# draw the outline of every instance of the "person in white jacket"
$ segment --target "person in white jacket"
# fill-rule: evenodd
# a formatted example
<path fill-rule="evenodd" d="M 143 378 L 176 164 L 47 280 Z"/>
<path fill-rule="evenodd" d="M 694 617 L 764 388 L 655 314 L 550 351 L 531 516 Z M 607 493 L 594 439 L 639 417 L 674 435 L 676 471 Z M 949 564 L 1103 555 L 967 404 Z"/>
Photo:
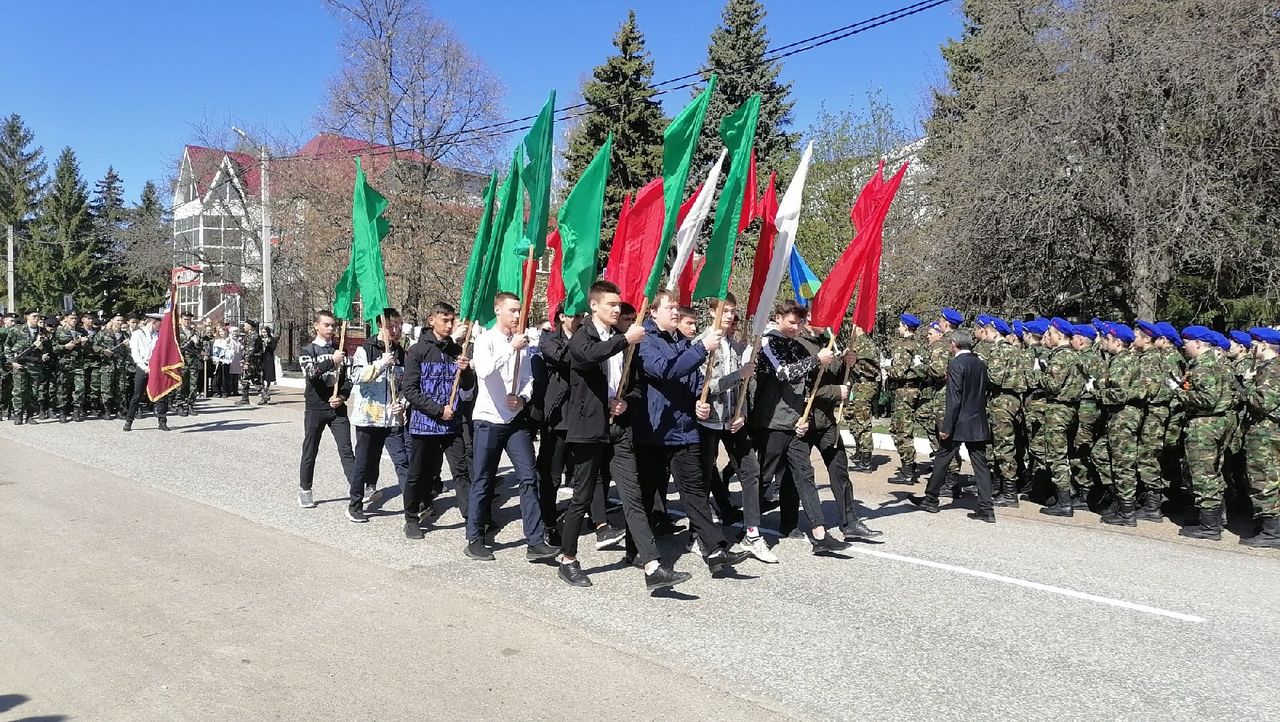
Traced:
<path fill-rule="evenodd" d="M 381 317 L 378 336 L 366 340 L 353 356 L 351 376 L 353 382 L 349 418 L 355 429 L 355 481 L 351 489 L 353 503 L 358 497 L 363 504 L 368 504 L 375 498 L 380 471 L 381 455 L 385 447 L 394 465 L 402 493 L 405 487 L 408 469 L 410 444 L 406 421 L 406 410 L 401 398 L 404 350 L 400 342 L 402 328 L 399 313 L 394 309 L 386 309 Z"/>
<path fill-rule="evenodd" d="M 135 368 L 134 373 L 133 392 L 123 430 L 127 432 L 132 430 L 132 425 L 143 398 L 147 391 L 150 360 L 158 338 L 157 326 L 160 316 L 156 314 L 148 314 L 131 336 L 129 348 Z M 167 397 L 162 397 L 154 403 L 160 431 L 170 431 L 167 422 Z"/>

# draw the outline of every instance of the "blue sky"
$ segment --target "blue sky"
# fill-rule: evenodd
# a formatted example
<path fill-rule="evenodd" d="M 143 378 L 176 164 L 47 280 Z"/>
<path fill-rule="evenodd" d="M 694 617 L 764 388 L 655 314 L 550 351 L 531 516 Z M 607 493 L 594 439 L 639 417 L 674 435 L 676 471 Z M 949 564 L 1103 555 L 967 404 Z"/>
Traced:
<path fill-rule="evenodd" d="M 134 199 L 145 179 L 165 180 L 184 144 L 193 140 L 193 124 L 227 119 L 305 139 L 315 130 L 311 124 L 323 100 L 327 80 L 337 67 L 338 28 L 319 0 L 225 0 L 212 4 L 103 0 L 47 0 L 35 3 L 5 3 L 5 70 L 0 73 L 0 114 L 20 113 L 51 161 L 65 144 L 74 148 L 90 186 L 112 164 L 125 180 L 127 197 Z M 545 0 L 538 2 L 439 0 L 430 4 L 506 85 L 506 118 L 535 114 L 553 86 L 563 100 L 574 96 L 582 78 L 612 51 L 611 38 L 631 6 L 635 8 L 660 81 L 693 71 L 704 61 L 709 35 L 720 19 L 721 0 L 653 0 L 628 4 L 603 0 Z M 880 89 L 905 122 L 916 124 L 927 110 L 926 92 L 945 72 L 937 46 L 961 30 L 957 2 L 785 59 L 782 76 L 793 82 L 795 127 L 803 130 L 824 103 L 833 108 L 862 103 L 868 90 Z M 771 46 L 782 45 L 909 4 L 911 0 L 766 0 Z M 671 113 L 689 99 L 685 90 L 665 97 Z"/>

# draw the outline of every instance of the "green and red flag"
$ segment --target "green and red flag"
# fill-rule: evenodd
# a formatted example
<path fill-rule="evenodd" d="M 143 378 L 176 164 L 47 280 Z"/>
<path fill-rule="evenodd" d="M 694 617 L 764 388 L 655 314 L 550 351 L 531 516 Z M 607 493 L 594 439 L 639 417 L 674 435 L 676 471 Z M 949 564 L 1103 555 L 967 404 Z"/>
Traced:
<path fill-rule="evenodd" d="M 561 267 L 565 286 L 564 313 L 572 315 L 588 311 L 588 290 L 595 280 L 606 185 L 610 169 L 610 158 L 613 137 L 611 133 L 565 199 L 559 213 L 558 224 L 563 250 Z"/>
<path fill-rule="evenodd" d="M 718 201 L 712 233 L 705 256 L 705 265 L 699 274 L 693 296 L 694 300 L 705 298 L 723 299 L 727 293 L 735 243 L 740 230 L 739 221 L 743 211 L 744 200 L 761 100 L 761 94 L 754 94 L 737 110 L 722 120 L 719 131 L 720 137 L 729 151 L 730 168 Z M 750 191 L 754 201 L 754 188 Z"/>
<path fill-rule="evenodd" d="M 389 231 L 389 222 L 381 216 L 388 205 L 388 200 L 369 185 L 360 161 L 357 156 L 352 211 L 353 237 L 351 259 L 335 290 L 334 313 L 338 319 L 349 320 L 353 317 L 353 303 L 358 292 L 363 302 L 363 317 L 372 323 L 389 304 L 380 243 Z"/>

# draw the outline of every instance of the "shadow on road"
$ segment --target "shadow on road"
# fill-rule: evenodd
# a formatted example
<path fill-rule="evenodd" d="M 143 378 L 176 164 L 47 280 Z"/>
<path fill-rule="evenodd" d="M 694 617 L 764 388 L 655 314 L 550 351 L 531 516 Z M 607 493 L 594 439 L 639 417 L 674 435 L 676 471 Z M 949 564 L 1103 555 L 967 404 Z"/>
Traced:
<path fill-rule="evenodd" d="M 31 697 L 21 694 L 0 694 L 0 713 L 7 712 L 29 701 Z M 14 722 L 61 722 L 70 718 L 65 715 L 42 715 L 28 717 L 16 718 Z"/>

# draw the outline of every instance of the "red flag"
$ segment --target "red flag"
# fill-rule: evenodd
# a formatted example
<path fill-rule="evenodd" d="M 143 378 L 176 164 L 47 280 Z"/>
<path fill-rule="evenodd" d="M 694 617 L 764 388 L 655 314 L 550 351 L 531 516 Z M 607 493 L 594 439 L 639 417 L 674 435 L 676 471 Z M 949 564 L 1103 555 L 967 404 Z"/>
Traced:
<path fill-rule="evenodd" d="M 562 266 L 562 243 L 558 227 L 551 231 L 547 239 L 547 247 L 553 250 L 554 254 L 552 259 L 550 275 L 548 284 L 547 305 L 548 320 L 555 326 L 555 315 L 557 307 L 564 301 L 566 293 L 563 279 Z"/>
<path fill-rule="evenodd" d="M 875 215 L 880 195 L 885 183 L 883 175 L 884 163 L 883 158 L 879 163 L 875 173 L 868 182 L 864 190 L 859 196 L 851 210 L 850 217 L 856 234 L 866 227 Z"/>
<path fill-rule="evenodd" d="M 778 200 L 776 192 L 776 171 L 771 173 L 761 202 L 757 210 L 763 222 L 759 239 L 755 251 L 754 264 L 747 309 L 747 317 L 754 317 L 759 307 L 764 284 L 771 264 L 777 232 L 776 217 L 778 210 Z"/>
<path fill-rule="evenodd" d="M 753 147 L 751 152 L 748 173 L 745 185 L 743 200 L 738 230 L 740 234 L 760 212 L 757 195 L 756 155 Z"/>
<path fill-rule="evenodd" d="M 621 217 L 619 223 L 619 230 L 615 237 L 605 278 L 620 286 L 622 300 L 639 308 L 644 296 L 644 288 L 654 264 L 660 242 L 665 210 L 663 199 L 662 179 L 658 177 L 637 192 L 633 203 L 625 213 L 625 229 Z"/>
<path fill-rule="evenodd" d="M 631 195 L 625 195 L 623 203 L 615 229 L 615 233 L 610 248 L 610 255 L 604 273 L 604 279 L 619 285 L 621 276 L 625 271 L 625 267 L 627 263 L 627 250 L 626 245 L 628 218 L 632 200 Z"/>
<path fill-rule="evenodd" d="M 878 287 L 880 263 L 883 244 L 882 234 L 884 222 L 890 207 L 907 169 L 905 161 L 898 172 L 879 191 L 880 200 L 875 215 L 869 221 L 868 231 L 872 236 L 865 259 L 865 265 L 861 275 L 860 286 L 852 320 L 853 324 L 862 328 L 865 332 L 870 333 L 874 327 L 878 298 Z"/>
<path fill-rule="evenodd" d="M 181 386 L 183 362 L 177 338 L 178 320 L 179 313 L 176 302 L 176 287 L 171 286 L 169 305 L 160 323 L 158 335 L 149 363 L 147 389 L 149 399 L 154 402 L 175 391 Z"/>
<path fill-rule="evenodd" d="M 680 304 L 687 305 L 692 304 L 692 296 L 699 275 L 706 261 L 705 257 L 701 258 L 696 261 L 691 257 L 678 279 L 677 287 Z"/>

